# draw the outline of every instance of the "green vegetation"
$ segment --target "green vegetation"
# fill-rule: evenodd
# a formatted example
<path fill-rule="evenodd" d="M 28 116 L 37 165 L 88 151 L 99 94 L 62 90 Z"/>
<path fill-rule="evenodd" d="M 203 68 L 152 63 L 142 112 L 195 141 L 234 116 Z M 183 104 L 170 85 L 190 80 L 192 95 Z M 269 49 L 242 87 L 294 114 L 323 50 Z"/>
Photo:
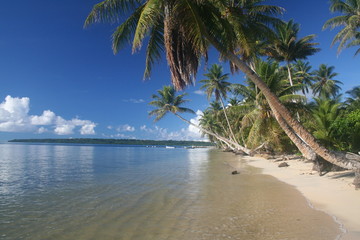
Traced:
<path fill-rule="evenodd" d="M 58 143 L 81 144 L 109 144 L 132 145 L 136 145 L 157 146 L 212 146 L 215 144 L 209 142 L 191 141 L 184 141 L 162 140 L 147 140 L 125 139 L 107 139 L 85 138 L 75 138 L 73 139 L 16 139 L 8 141 L 13 142 L 36 143 Z"/>
<path fill-rule="evenodd" d="M 346 153 L 335 153 L 330 149 L 341 150 L 333 139 L 344 139 L 346 145 L 350 140 L 334 135 L 336 131 L 331 127 L 343 116 L 348 119 L 348 127 L 352 125 L 357 118 L 350 113 L 350 109 L 339 101 L 334 109 L 325 104 L 338 98 L 340 81 L 332 79 L 338 74 L 333 73 L 334 68 L 322 63 L 317 71 L 310 72 L 311 67 L 309 63 L 296 62 L 318 52 L 317 43 L 312 42 L 314 34 L 299 38 L 300 26 L 292 21 L 284 22 L 278 16 L 284 12 L 283 8 L 264 4 L 264 0 L 221 1 L 155 0 L 148 1 L 128 0 L 106 0 L 95 5 L 85 22 L 85 26 L 99 22 L 116 22 L 123 20 L 113 34 L 113 47 L 115 54 L 132 40 L 133 53 L 146 43 L 146 64 L 144 77 L 149 78 L 152 66 L 160 59 L 163 51 L 168 63 L 174 91 L 167 87 L 158 91 L 159 96 L 154 96 L 153 106 L 157 108 L 150 114 L 156 116 L 156 120 L 160 119 L 169 111 L 184 120 L 178 113 L 184 112 L 171 99 L 176 99 L 174 90 L 181 90 L 194 83 L 197 71 L 202 59 L 207 61 L 209 47 L 213 47 L 219 52 L 221 59 L 228 61 L 232 72 L 242 71 L 247 77 L 246 85 L 236 87 L 233 93 L 244 99 L 239 103 L 230 106 L 211 104 L 212 108 L 205 111 L 201 122 L 203 133 L 209 135 L 211 140 L 220 146 L 248 152 L 263 146 L 273 151 L 300 151 L 306 159 L 315 160 L 321 158 L 333 164 L 350 169 L 360 169 L 360 161 L 348 160 Z M 359 45 L 360 41 L 358 9 L 360 5 L 360 0 L 331 0 L 331 11 L 340 11 L 344 16 L 332 18 L 325 24 L 324 28 L 343 25 L 344 29 L 336 35 L 334 42 L 340 41 L 340 48 Z M 213 68 L 207 76 L 204 87 L 210 93 L 218 91 L 218 96 L 215 100 L 225 101 L 229 86 L 215 85 L 216 78 L 226 79 L 227 73 L 223 74 L 220 67 Z M 311 88 L 324 101 L 313 104 L 318 111 L 305 103 L 310 101 L 296 92 L 306 92 Z M 355 132 L 351 137 L 359 142 L 359 133 Z M 336 134 L 349 133 L 346 128 Z M 316 122 L 326 129 L 317 129 Z M 166 98 L 163 93 L 172 94 L 171 98 Z M 352 107 L 357 106 L 346 100 Z"/>

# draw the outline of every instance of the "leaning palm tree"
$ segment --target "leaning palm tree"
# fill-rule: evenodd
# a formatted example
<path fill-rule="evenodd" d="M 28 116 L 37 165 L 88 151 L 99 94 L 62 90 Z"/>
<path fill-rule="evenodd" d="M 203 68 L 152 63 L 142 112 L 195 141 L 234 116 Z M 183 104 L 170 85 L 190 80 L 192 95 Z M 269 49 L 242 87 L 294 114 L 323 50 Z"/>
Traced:
<path fill-rule="evenodd" d="M 186 93 L 176 96 L 176 92 L 174 88 L 170 86 L 164 86 L 162 90 L 158 90 L 158 95 L 155 94 L 151 96 L 154 100 L 149 103 L 149 104 L 157 108 L 149 112 L 149 116 L 155 116 L 155 121 L 162 119 L 167 113 L 171 113 L 187 123 L 195 127 L 209 135 L 215 137 L 229 146 L 234 146 L 239 149 L 249 154 L 250 150 L 245 148 L 234 142 L 216 134 L 205 129 L 203 129 L 197 125 L 189 121 L 182 117 L 179 113 L 194 113 L 194 111 L 188 108 L 181 107 L 182 104 L 189 101 L 185 99 Z"/>
<path fill-rule="evenodd" d="M 312 42 L 316 35 L 309 35 L 302 38 L 297 37 L 300 30 L 300 25 L 296 23 L 292 20 L 288 21 L 290 22 L 280 24 L 275 27 L 275 32 L 276 36 L 273 41 L 264 48 L 264 54 L 280 62 L 285 62 L 287 67 L 290 85 L 294 85 L 293 84 L 291 69 L 291 62 L 302 59 L 306 59 L 307 57 L 312 55 L 319 51 L 320 49 L 316 47 L 319 44 Z"/>
<path fill-rule="evenodd" d="M 313 71 L 313 76 L 314 82 L 312 86 L 313 94 L 319 96 L 323 95 L 327 97 L 327 98 L 332 97 L 336 97 L 341 89 L 340 84 L 342 84 L 342 82 L 338 80 L 332 79 L 338 75 L 338 73 L 334 72 L 334 66 L 328 66 L 324 64 L 321 64 L 318 70 Z"/>
<path fill-rule="evenodd" d="M 199 88 L 201 89 L 205 89 L 205 91 L 207 95 L 208 100 L 214 95 L 216 101 L 220 101 L 221 104 L 223 109 L 225 118 L 233 141 L 237 141 L 229 121 L 225 105 L 224 106 L 224 101 L 227 97 L 227 91 L 228 93 L 231 89 L 231 83 L 226 81 L 229 77 L 229 74 L 223 74 L 223 67 L 217 64 L 213 64 L 209 70 L 208 68 L 208 72 L 203 75 L 208 78 L 199 81 L 204 84 Z"/>
<path fill-rule="evenodd" d="M 242 119 L 242 126 L 241 130 L 248 133 L 247 140 L 247 144 L 251 146 L 264 142 L 272 144 L 274 148 L 279 148 L 282 134 L 278 124 L 276 123 L 276 119 L 267 102 L 264 96 L 252 82 L 248 80 L 247 85 L 235 84 L 233 92 L 234 94 L 242 96 L 245 100 L 238 106 L 234 107 L 238 112 L 244 115 Z M 257 59 L 255 66 L 255 70 L 277 96 L 283 104 L 293 111 L 300 111 L 302 106 L 300 103 L 304 101 L 304 97 L 293 93 L 301 88 L 301 84 L 297 84 L 290 86 L 286 76 L 286 72 L 282 70 L 277 62 L 269 61 L 264 61 Z"/>
<path fill-rule="evenodd" d="M 337 12 L 341 14 L 326 21 L 322 29 L 326 29 L 328 28 L 333 29 L 337 27 L 343 27 L 335 36 L 333 40 L 331 46 L 339 42 L 338 51 L 339 54 L 344 48 L 347 48 L 360 45 L 360 34 L 359 30 L 360 26 L 360 0 L 330 0 L 331 4 L 330 9 L 331 12 Z M 355 56 L 360 52 L 360 48 L 355 52 Z"/>
<path fill-rule="evenodd" d="M 117 22 L 125 16 L 127 17 L 116 29 L 113 35 L 113 49 L 116 53 L 132 40 L 133 51 L 139 50 L 147 37 L 145 77 L 149 77 L 152 65 L 161 58 L 162 49 L 165 51 L 170 70 L 172 82 L 176 89 L 181 89 L 193 82 L 202 56 L 207 58 L 207 52 L 210 45 L 220 52 L 222 58 L 227 60 L 251 79 L 263 93 L 273 111 L 281 117 L 302 140 L 306 144 L 325 160 L 345 168 L 360 169 L 360 162 L 349 160 L 345 154 L 335 154 L 318 144 L 315 138 L 297 121 L 256 73 L 242 60 L 235 53 L 244 45 L 240 33 L 240 29 L 245 30 L 241 32 L 254 36 L 252 39 L 256 39 L 256 34 L 264 37 L 264 29 L 269 29 L 268 24 L 280 22 L 273 15 L 281 13 L 283 9 L 274 6 L 262 5 L 263 0 L 239 0 L 231 1 L 201 0 L 197 1 L 181 0 L 105 0 L 100 3 L 96 4 L 85 21 L 85 26 L 98 22 Z M 252 9 L 248 9 L 245 3 L 251 3 Z"/>

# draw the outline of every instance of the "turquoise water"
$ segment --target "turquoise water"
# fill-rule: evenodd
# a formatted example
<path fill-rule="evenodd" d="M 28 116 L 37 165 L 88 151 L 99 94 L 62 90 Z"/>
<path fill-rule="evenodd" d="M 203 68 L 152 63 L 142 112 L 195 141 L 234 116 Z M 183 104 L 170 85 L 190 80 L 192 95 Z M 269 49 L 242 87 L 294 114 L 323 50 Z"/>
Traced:
<path fill-rule="evenodd" d="M 297 191 L 273 178 L 259 174 L 258 170 L 248 167 L 245 163 L 239 164 L 239 160 L 231 154 L 209 149 L 203 149 L 127 147 L 103 145 L 2 144 L 0 144 L 0 239 L 125 239 L 289 239 L 334 239 L 338 231 L 338 227 L 329 216 L 308 207 L 306 201 Z M 238 175 L 231 175 L 234 166 L 243 173 Z M 280 224 L 289 226 L 279 228 Z"/>

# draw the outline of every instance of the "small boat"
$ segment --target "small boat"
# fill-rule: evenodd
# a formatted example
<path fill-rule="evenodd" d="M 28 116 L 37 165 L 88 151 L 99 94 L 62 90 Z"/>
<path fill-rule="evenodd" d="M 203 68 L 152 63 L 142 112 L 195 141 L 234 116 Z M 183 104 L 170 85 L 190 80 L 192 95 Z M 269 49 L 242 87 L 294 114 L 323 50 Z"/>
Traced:
<path fill-rule="evenodd" d="M 165 146 L 165 148 L 170 149 L 176 148 L 173 146 Z"/>

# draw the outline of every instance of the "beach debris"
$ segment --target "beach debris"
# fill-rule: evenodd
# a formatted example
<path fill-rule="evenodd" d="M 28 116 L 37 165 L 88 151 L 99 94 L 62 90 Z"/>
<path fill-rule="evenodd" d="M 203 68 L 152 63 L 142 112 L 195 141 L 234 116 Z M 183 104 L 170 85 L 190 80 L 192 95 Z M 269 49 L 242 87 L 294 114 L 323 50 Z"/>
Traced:
<path fill-rule="evenodd" d="M 358 170 L 355 170 L 355 177 L 353 183 L 354 186 L 355 184 L 355 188 L 356 190 L 360 189 L 360 169 L 356 169 Z"/>
<path fill-rule="evenodd" d="M 287 167 L 290 165 L 286 162 L 283 162 L 279 164 L 278 167 Z"/>
<path fill-rule="evenodd" d="M 259 157 L 269 160 L 270 159 L 274 159 L 274 155 L 267 153 L 260 153 L 262 154 L 257 153 L 257 154 L 252 155 L 255 157 Z"/>
<path fill-rule="evenodd" d="M 239 173 L 236 169 L 235 171 L 232 171 L 231 174 L 233 175 L 240 174 L 240 171 Z"/>

